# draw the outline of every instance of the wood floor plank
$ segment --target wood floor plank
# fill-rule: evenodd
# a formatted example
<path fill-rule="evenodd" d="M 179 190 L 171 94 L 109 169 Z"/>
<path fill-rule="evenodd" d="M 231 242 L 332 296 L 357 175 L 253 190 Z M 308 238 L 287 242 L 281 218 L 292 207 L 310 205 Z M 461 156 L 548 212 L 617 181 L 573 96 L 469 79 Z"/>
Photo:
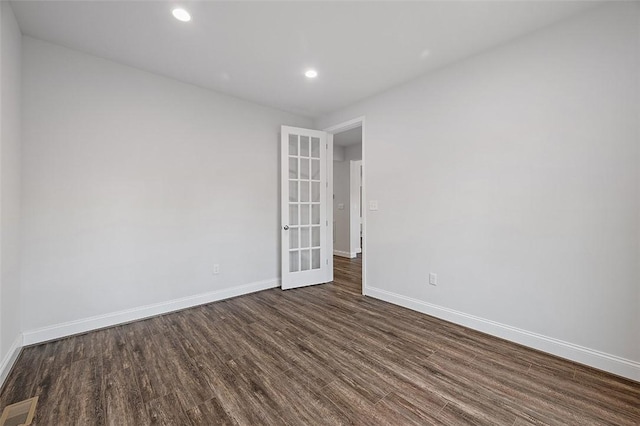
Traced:
<path fill-rule="evenodd" d="M 457 425 L 468 424 L 489 426 L 498 425 L 512 425 L 515 421 L 517 417 L 500 412 L 496 412 L 490 409 L 490 407 L 478 406 L 474 404 L 470 404 L 455 402 L 449 402 L 438 414 L 442 422 L 449 425 Z"/>
<path fill-rule="evenodd" d="M 247 420 L 239 423 L 246 424 L 282 424 L 283 420 L 281 416 L 277 405 L 272 393 L 265 386 L 266 382 L 263 377 L 255 375 L 252 370 L 246 370 L 242 364 L 232 360 L 226 363 L 227 367 L 232 375 L 237 378 L 233 392 L 239 403 L 242 407 L 243 414 Z"/>
<path fill-rule="evenodd" d="M 179 398 L 174 393 L 170 393 L 167 395 L 150 401 L 146 404 L 148 413 L 150 420 L 150 424 L 155 425 L 171 426 L 180 425 L 186 425 L 190 423 L 190 421 L 181 405 Z"/>
<path fill-rule="evenodd" d="M 274 399 L 277 400 L 279 412 L 286 425 L 296 426 L 301 424 L 308 425 L 338 425 L 347 423 L 345 418 L 339 412 L 335 405 L 322 396 L 321 388 L 318 388 L 316 383 L 305 382 L 303 377 L 286 375 L 282 377 L 282 380 L 268 388 L 274 395 Z"/>
<path fill-rule="evenodd" d="M 237 425 L 238 423 L 232 419 L 223 406 L 215 397 L 202 403 L 197 406 L 190 409 L 185 412 L 194 426 L 226 426 Z"/>
<path fill-rule="evenodd" d="M 102 343 L 98 333 L 91 332 L 80 335 L 74 337 L 75 342 L 73 356 L 73 361 L 77 361 L 89 358 L 101 358 L 103 349 L 102 348 Z"/>
<path fill-rule="evenodd" d="M 459 424 L 514 425 L 640 425 L 640 383 L 617 377 L 454 324 L 360 295 L 361 259 L 335 258 L 334 283 L 285 291 L 272 289 L 23 349 L 0 394 L 0 407 L 38 394 L 39 399 L 34 425 L 109 424 L 251 425 L 266 424 L 304 425 L 378 424 L 455 425 Z"/>
<path fill-rule="evenodd" d="M 333 404 L 340 414 L 342 418 L 346 419 L 350 424 L 359 425 L 393 425 L 397 424 L 397 419 L 390 415 L 391 413 L 383 411 L 376 411 L 373 404 L 363 397 L 359 391 L 344 381 L 337 380 L 326 386 L 323 390 L 322 398 L 326 398 Z"/>
<path fill-rule="evenodd" d="M 214 332 L 207 326 L 208 318 L 199 311 L 186 313 L 190 311 L 180 311 L 171 316 L 171 321 L 167 321 L 166 331 L 162 334 L 167 334 L 171 333 L 180 343 L 189 356 L 193 356 L 204 353 L 210 350 L 210 346 L 209 341 Z"/>
<path fill-rule="evenodd" d="M 130 355 L 132 360 L 131 367 L 141 392 L 142 398 L 145 403 L 158 398 L 169 395 L 173 391 L 173 387 L 177 379 L 174 371 L 168 363 L 168 359 L 164 358 L 162 349 L 154 344 L 152 336 L 148 336 L 144 339 L 140 339 L 133 341 L 127 341 Z"/>
<path fill-rule="evenodd" d="M 43 374 L 38 386 L 34 393 L 39 397 L 33 423 L 37 425 L 43 425 L 60 424 L 66 420 L 67 423 L 75 423 L 75 419 L 69 417 L 70 396 L 68 391 L 72 378 L 70 372 L 72 364 L 68 364 L 43 366 Z"/>
<path fill-rule="evenodd" d="M 104 378 L 101 360 L 97 357 L 91 357 L 72 362 L 70 371 L 71 381 L 71 385 L 68 392 L 75 397 L 64 399 L 69 402 L 68 414 L 62 418 L 73 419 L 76 424 L 82 425 L 86 424 L 105 425 L 104 402 L 104 389 L 103 382 Z"/>
<path fill-rule="evenodd" d="M 106 374 L 113 371 L 130 368 L 132 365 L 132 360 L 130 351 L 126 343 L 127 341 L 118 331 L 118 327 L 115 327 L 94 332 L 97 336 L 97 339 L 101 341 L 102 345 L 102 357 L 103 367 Z"/>
<path fill-rule="evenodd" d="M 32 396 L 39 396 L 38 405 L 33 422 L 37 425 L 59 424 L 59 419 L 67 417 L 70 396 L 68 391 L 71 383 L 70 371 L 73 358 L 73 338 L 66 338 L 43 345 L 42 349 L 45 355 L 37 375 L 36 381 Z"/>
<path fill-rule="evenodd" d="M 0 408 L 29 398 L 34 395 L 39 370 L 48 352 L 39 347 L 29 347 L 23 349 L 20 354 L 11 373 L 7 378 L 0 399 Z M 28 366 L 28 373 L 14 374 L 12 372 L 21 366 Z"/>
<path fill-rule="evenodd" d="M 171 371 L 173 394 L 177 396 L 185 410 L 194 407 L 211 398 L 213 394 L 207 382 L 199 373 L 198 369 L 193 360 L 177 341 L 177 337 L 172 333 L 159 333 L 152 336 L 156 348 L 161 348 L 165 372 Z"/>
<path fill-rule="evenodd" d="M 410 402 L 402 395 L 393 392 L 375 405 L 375 411 L 383 413 L 387 417 L 394 416 L 397 420 L 397 424 L 426 425 L 445 425 L 438 416 L 445 404 L 441 406 L 431 406 L 420 401 L 417 404 Z"/>
<path fill-rule="evenodd" d="M 217 403 L 221 404 L 223 410 L 233 423 L 246 424 L 254 417 L 249 413 L 245 413 L 245 407 L 238 397 L 238 393 L 240 378 L 233 373 L 228 367 L 225 361 L 213 353 L 206 353 L 208 354 L 198 355 L 194 360 L 199 372 L 205 379 L 212 390 Z M 196 415 L 192 411 L 192 416 Z M 201 403 L 198 407 L 202 407 Z"/>
<path fill-rule="evenodd" d="M 125 418 L 130 424 L 140 425 L 149 424 L 150 420 L 133 372 L 130 367 L 123 369 L 119 369 L 105 375 L 104 382 L 105 387 L 104 392 L 104 399 L 105 421 L 106 425 L 119 426 Z"/>

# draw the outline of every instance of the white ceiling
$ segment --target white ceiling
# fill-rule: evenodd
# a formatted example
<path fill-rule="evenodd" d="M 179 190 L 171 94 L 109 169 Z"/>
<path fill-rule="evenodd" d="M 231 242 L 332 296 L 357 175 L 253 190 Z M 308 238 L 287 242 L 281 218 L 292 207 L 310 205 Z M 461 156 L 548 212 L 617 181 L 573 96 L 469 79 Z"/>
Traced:
<path fill-rule="evenodd" d="M 339 133 L 334 134 L 333 139 L 334 145 L 339 146 L 349 146 L 357 144 L 362 142 L 362 127 L 361 126 Z"/>
<path fill-rule="evenodd" d="M 593 6 L 594 2 L 556 1 L 442 1 L 418 2 L 270 2 L 108 1 L 14 1 L 12 5 L 23 33 L 115 61 L 280 109 L 310 116 L 317 116 L 335 110 L 412 79 L 430 70 L 473 54 L 572 15 Z M 182 23 L 172 17 L 171 11 L 177 4 L 185 8 L 192 14 L 192 22 Z M 307 80 L 302 74 L 309 66 L 318 69 L 319 78 Z"/>

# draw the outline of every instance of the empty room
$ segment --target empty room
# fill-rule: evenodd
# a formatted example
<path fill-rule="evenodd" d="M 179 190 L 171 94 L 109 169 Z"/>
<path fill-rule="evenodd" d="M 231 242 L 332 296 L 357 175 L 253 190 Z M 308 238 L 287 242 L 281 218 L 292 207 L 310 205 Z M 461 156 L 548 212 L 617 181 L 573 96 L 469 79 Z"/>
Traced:
<path fill-rule="evenodd" d="M 17 425 L 533 425 L 640 425 L 640 3 L 628 1 L 58 1 L 0 0 L 0 426 Z"/>

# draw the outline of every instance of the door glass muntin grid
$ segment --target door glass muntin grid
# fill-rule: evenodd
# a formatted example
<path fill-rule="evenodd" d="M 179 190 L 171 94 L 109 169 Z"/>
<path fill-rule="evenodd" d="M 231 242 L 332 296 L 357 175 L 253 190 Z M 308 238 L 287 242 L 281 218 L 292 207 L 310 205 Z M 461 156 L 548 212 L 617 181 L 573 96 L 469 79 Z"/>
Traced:
<path fill-rule="evenodd" d="M 289 150 L 288 154 L 289 166 L 289 264 L 290 272 L 299 272 L 321 268 L 321 260 L 320 189 L 321 178 L 320 167 L 320 138 L 289 134 Z"/>

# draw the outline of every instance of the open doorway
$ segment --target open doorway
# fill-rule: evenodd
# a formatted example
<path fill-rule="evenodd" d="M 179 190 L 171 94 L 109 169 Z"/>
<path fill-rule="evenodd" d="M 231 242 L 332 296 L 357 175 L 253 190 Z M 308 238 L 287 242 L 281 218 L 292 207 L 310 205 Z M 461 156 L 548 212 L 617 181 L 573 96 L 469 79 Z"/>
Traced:
<path fill-rule="evenodd" d="M 362 274 L 363 268 L 364 214 L 363 201 L 363 122 L 347 128 L 339 128 L 333 132 L 333 241 L 334 267 L 334 283 L 346 291 L 363 294 Z"/>

